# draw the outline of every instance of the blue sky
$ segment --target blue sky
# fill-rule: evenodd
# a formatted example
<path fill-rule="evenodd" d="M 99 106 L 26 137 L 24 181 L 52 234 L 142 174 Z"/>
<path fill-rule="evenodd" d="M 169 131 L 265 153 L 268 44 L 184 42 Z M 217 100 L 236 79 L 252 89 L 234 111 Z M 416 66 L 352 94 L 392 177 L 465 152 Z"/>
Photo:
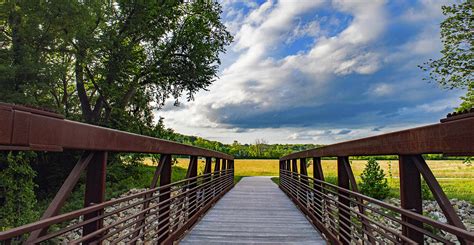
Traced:
<path fill-rule="evenodd" d="M 431 58 L 439 57 L 441 46 L 439 35 L 439 23 L 443 19 L 440 6 L 451 3 L 440 1 L 402 1 L 351 0 L 341 1 L 294 0 L 290 1 L 222 1 L 223 10 L 222 19 L 236 40 L 221 57 L 222 63 L 219 77 L 209 89 L 198 93 L 194 101 L 182 103 L 179 107 L 172 106 L 171 100 L 157 115 L 165 117 L 165 125 L 181 133 L 198 136 L 227 143 L 237 140 L 243 143 L 251 143 L 258 139 L 263 139 L 270 143 L 333 143 L 437 122 L 460 103 L 458 98 L 464 91 L 444 90 L 422 79 L 426 76 L 417 66 Z"/>

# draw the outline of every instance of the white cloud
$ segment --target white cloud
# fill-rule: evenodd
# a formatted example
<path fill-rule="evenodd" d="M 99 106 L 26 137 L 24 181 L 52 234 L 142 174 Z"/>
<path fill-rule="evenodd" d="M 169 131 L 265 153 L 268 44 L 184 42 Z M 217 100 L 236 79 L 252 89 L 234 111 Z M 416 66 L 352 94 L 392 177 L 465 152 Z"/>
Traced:
<path fill-rule="evenodd" d="M 315 96 L 322 95 L 331 77 L 354 73 L 367 74 L 375 72 L 379 68 L 380 56 L 375 51 L 367 52 L 367 45 L 371 44 L 383 31 L 385 23 L 383 2 L 379 1 L 369 4 L 353 1 L 342 2 L 338 1 L 333 4 L 338 10 L 353 15 L 353 20 L 346 29 L 336 36 L 332 37 L 321 37 L 309 51 L 294 55 L 289 55 L 280 59 L 275 59 L 270 56 L 272 50 L 283 45 L 288 38 L 299 26 L 307 31 L 309 36 L 316 36 L 318 21 L 314 20 L 305 26 L 301 27 L 299 20 L 301 15 L 308 13 L 322 6 L 322 1 L 301 1 L 297 3 L 293 1 L 268 1 L 253 9 L 241 22 L 241 27 L 235 36 L 234 51 L 240 53 L 236 61 L 223 70 L 219 80 L 210 87 L 210 92 L 200 93 L 196 98 L 186 109 L 178 111 L 171 110 L 161 112 L 167 124 L 174 128 L 193 127 L 225 127 L 220 121 L 220 116 L 216 114 L 230 106 L 245 107 L 245 113 L 259 113 L 272 110 L 286 108 L 305 103 L 313 105 L 323 102 L 315 100 Z"/>
<path fill-rule="evenodd" d="M 375 86 L 372 86 L 374 87 L 370 89 L 368 94 L 372 94 L 376 96 L 386 96 L 391 94 L 394 92 L 394 88 L 393 85 L 385 83 L 378 83 L 380 84 L 375 84 Z"/>
<path fill-rule="evenodd" d="M 349 75 L 369 75 L 379 71 L 385 64 L 405 61 L 406 67 L 417 67 L 415 56 L 432 54 L 439 46 L 438 38 L 432 38 L 437 28 L 428 28 L 408 41 L 398 46 L 396 54 L 389 54 L 377 43 L 383 37 L 391 33 L 385 33 L 389 21 L 410 22 L 418 18 L 410 11 L 419 11 L 432 17 L 439 15 L 427 0 L 412 10 L 407 10 L 402 17 L 391 19 L 387 11 L 385 1 L 333 1 L 331 7 L 343 16 L 351 15 L 351 19 L 345 28 L 338 33 L 330 36 L 322 27 L 323 22 L 331 27 L 341 25 L 342 21 L 334 16 L 319 17 L 315 14 L 319 9 L 329 7 L 324 1 L 267 1 L 257 6 L 251 1 L 244 2 L 249 9 L 248 14 L 234 7 L 235 1 L 224 1 L 225 22 L 236 38 L 232 47 L 228 65 L 223 67 L 219 79 L 206 91 L 199 92 L 195 101 L 189 102 L 185 108 L 178 110 L 168 107 L 158 114 L 164 116 L 166 124 L 181 133 L 197 135 L 230 143 L 235 139 L 249 143 L 262 136 L 270 142 L 317 142 L 327 143 L 374 134 L 373 127 L 366 126 L 343 133 L 348 128 L 324 129 L 318 130 L 295 127 L 252 129 L 241 130 L 232 125 L 224 123 L 230 117 L 239 119 L 239 115 L 250 116 L 302 106 L 317 106 L 336 99 L 336 95 L 330 94 L 331 88 L 336 83 L 340 83 Z M 404 98 L 409 99 L 424 95 L 424 91 L 418 91 L 421 82 L 408 79 L 402 81 L 387 77 L 387 81 L 379 82 L 367 88 L 367 97 L 382 97 L 396 100 L 398 97 L 388 98 L 396 92 L 404 94 Z M 275 55 L 301 37 L 314 39 L 310 47 L 302 47 L 294 53 Z M 444 110 L 440 103 L 435 106 L 421 105 L 413 109 L 403 109 L 397 113 L 405 114 L 415 110 L 435 111 Z M 358 116 L 366 120 L 371 119 L 380 119 L 376 112 L 365 112 Z M 301 22 L 303 15 L 313 15 L 312 20 Z M 402 126 L 392 126 L 384 128 L 383 132 Z"/>

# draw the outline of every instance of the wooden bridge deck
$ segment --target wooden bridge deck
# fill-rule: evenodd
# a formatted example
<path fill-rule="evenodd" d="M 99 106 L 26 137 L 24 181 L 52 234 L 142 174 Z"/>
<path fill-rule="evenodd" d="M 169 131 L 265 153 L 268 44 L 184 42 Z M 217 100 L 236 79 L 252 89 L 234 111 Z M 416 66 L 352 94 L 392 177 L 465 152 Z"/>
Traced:
<path fill-rule="evenodd" d="M 180 245 L 195 244 L 311 244 L 326 244 L 326 242 L 317 231 L 284 193 L 272 182 L 270 177 L 245 177 L 215 205 L 185 237 L 180 241 Z"/>

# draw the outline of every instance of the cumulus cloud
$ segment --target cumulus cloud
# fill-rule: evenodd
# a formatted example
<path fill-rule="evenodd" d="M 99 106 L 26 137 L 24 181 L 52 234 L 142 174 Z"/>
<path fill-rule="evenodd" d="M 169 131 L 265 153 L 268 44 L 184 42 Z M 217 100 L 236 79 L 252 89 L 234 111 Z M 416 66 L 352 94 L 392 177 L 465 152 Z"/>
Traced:
<path fill-rule="evenodd" d="M 390 129 L 370 122 L 384 120 L 389 123 L 412 110 L 436 113 L 449 108 L 438 106 L 439 110 L 428 110 L 418 101 L 436 97 L 432 90 L 420 91 L 427 84 L 415 74 L 416 64 L 439 48 L 438 38 L 432 35 L 438 31 L 436 24 L 423 26 L 412 33 L 406 40 L 390 43 L 393 34 L 389 30 L 394 24 L 412 26 L 412 22 L 416 20 L 415 11 L 426 13 L 432 22 L 439 21 L 440 10 L 430 5 L 430 1 L 423 1 L 412 6 L 402 13 L 392 13 L 385 1 L 351 1 L 333 0 L 329 6 L 326 1 L 268 1 L 258 4 L 251 1 L 239 2 L 223 1 L 224 21 L 236 38 L 234 43 L 225 57 L 226 61 L 218 80 L 209 88 L 209 92 L 200 92 L 194 101 L 187 103 L 186 108 L 176 109 L 168 107 L 158 113 L 168 125 L 183 133 L 216 137 L 224 141 L 237 139 L 260 138 L 264 133 L 272 143 L 276 137 L 297 141 L 332 141 L 366 135 Z M 300 40 L 306 40 L 305 45 L 296 45 Z M 373 98 L 383 98 L 383 101 L 374 101 Z M 401 92 L 404 96 L 392 97 Z M 335 34 L 330 30 L 339 30 Z"/>

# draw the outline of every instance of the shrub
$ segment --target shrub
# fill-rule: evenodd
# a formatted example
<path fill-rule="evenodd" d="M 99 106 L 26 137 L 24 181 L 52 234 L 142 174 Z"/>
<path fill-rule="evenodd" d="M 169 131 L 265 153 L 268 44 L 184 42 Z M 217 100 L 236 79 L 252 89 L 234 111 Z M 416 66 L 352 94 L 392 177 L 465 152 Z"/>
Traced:
<path fill-rule="evenodd" d="M 374 158 L 370 158 L 368 161 L 366 166 L 361 175 L 362 182 L 360 184 L 360 189 L 362 193 L 368 196 L 378 199 L 383 199 L 387 197 L 389 193 L 389 188 L 386 177 L 384 172 Z"/>
<path fill-rule="evenodd" d="M 36 186 L 33 181 L 36 174 L 30 165 L 30 159 L 35 158 L 35 153 L 29 152 L 22 152 L 18 153 L 0 154 L 0 231 L 26 224 L 37 219 L 39 213 L 35 210 L 36 200 L 34 189 Z"/>
<path fill-rule="evenodd" d="M 421 179 L 421 189 L 422 199 L 425 200 L 430 200 L 432 199 L 432 195 L 431 191 L 429 187 L 424 179 Z"/>

